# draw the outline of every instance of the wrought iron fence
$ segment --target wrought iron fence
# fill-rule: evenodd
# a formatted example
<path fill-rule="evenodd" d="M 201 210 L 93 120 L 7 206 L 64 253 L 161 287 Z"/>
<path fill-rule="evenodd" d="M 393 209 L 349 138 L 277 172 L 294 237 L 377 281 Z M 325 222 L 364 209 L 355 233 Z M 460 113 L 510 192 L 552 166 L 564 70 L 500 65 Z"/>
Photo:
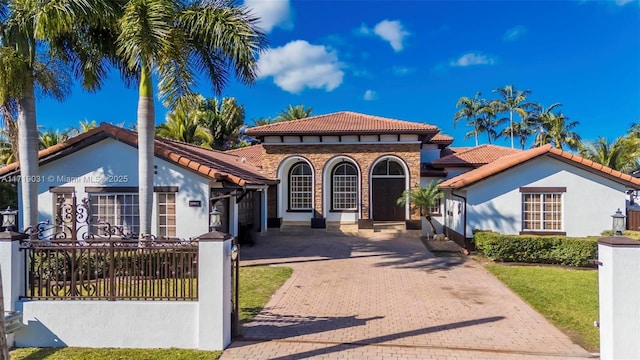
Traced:
<path fill-rule="evenodd" d="M 104 240 L 90 241 L 58 240 L 29 240 L 22 243 L 26 258 L 26 285 L 24 298 L 44 300 L 78 300 L 82 299 L 99 300 L 198 300 L 198 250 L 197 241 L 154 239 L 142 242 L 136 240 L 111 238 Z"/>

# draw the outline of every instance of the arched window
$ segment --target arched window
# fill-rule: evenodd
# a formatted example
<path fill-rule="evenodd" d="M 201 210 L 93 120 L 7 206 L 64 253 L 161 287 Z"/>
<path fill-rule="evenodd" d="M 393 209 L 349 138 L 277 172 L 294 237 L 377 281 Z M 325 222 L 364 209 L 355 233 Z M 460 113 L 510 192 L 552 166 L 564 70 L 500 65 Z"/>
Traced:
<path fill-rule="evenodd" d="M 333 169 L 332 178 L 332 210 L 357 210 L 358 192 L 358 181 L 357 170 L 353 164 L 345 162 L 339 164 Z"/>
<path fill-rule="evenodd" d="M 312 185 L 312 174 L 310 166 L 306 163 L 302 162 L 298 162 L 292 166 L 289 175 L 289 210 L 312 210 L 312 205 L 313 188 Z"/>
<path fill-rule="evenodd" d="M 377 163 L 373 171 L 372 175 L 377 176 L 383 176 L 404 177 L 404 171 L 402 165 L 396 161 L 387 159 L 386 159 Z"/>

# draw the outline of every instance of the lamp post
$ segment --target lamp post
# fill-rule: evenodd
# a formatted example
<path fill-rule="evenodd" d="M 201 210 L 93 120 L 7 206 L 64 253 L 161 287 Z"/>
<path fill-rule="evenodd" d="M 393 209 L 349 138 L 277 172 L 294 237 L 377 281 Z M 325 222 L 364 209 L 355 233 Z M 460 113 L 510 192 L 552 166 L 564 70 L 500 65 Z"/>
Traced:
<path fill-rule="evenodd" d="M 221 212 L 218 210 L 216 205 L 214 204 L 213 208 L 210 214 L 210 231 L 217 231 L 221 226 Z"/>
<path fill-rule="evenodd" d="M 0 211 L 0 215 L 2 216 L 2 227 L 3 227 L 5 231 L 17 231 L 17 218 L 18 210 L 13 210 L 9 207 L 8 206 L 6 210 Z"/>
<path fill-rule="evenodd" d="M 622 236 L 623 229 L 624 231 L 625 229 L 625 220 L 626 216 L 622 213 L 620 209 L 618 207 L 618 209 L 612 216 L 611 214 L 612 220 L 612 230 L 614 231 L 614 235 L 617 236 Z"/>

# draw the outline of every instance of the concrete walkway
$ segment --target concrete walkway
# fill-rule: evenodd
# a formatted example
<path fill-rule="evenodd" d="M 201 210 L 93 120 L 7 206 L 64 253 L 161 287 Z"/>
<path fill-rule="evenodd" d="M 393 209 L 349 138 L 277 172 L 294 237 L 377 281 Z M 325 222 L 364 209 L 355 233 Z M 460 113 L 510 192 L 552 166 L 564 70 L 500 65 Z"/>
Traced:
<path fill-rule="evenodd" d="M 243 327 L 243 339 L 234 342 L 223 354 L 222 359 L 535 359 L 587 358 L 589 354 L 554 327 L 476 262 L 462 257 L 434 257 L 417 238 L 399 237 L 377 233 L 365 238 L 352 236 L 305 234 L 292 235 L 278 234 L 260 238 L 258 246 L 241 248 L 242 266 L 263 264 L 289 266 L 295 272 L 254 320 Z"/>

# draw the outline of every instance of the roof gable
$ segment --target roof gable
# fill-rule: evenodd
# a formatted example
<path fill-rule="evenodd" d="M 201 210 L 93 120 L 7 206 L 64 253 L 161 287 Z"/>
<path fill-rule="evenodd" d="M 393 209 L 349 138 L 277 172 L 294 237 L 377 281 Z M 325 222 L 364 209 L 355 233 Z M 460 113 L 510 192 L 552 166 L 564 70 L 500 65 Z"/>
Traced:
<path fill-rule="evenodd" d="M 544 146 L 506 156 L 487 164 L 447 180 L 440 184 L 440 188 L 460 189 L 471 185 L 491 177 L 504 171 L 518 166 L 541 156 L 549 156 L 573 166 L 577 167 L 632 188 L 640 188 L 640 179 L 632 177 L 632 176 L 583 158 L 577 155 L 561 150 L 554 148 L 548 144 Z"/>
<path fill-rule="evenodd" d="M 260 169 L 250 164 L 242 162 L 239 157 L 219 151 L 202 148 L 197 146 L 167 139 L 156 137 L 154 141 L 154 155 L 197 173 L 213 180 L 227 180 L 239 186 L 272 184 L 278 182 L 261 173 Z M 39 160 L 41 164 L 53 161 L 109 137 L 137 148 L 138 140 L 136 132 L 108 124 L 102 123 L 99 127 L 70 139 L 64 142 L 43 150 L 38 153 Z M 0 169 L 0 177 L 9 174 L 19 171 L 19 162 L 15 162 Z"/>
<path fill-rule="evenodd" d="M 250 164 L 259 168 L 262 168 L 262 165 L 264 153 L 264 148 L 260 143 L 255 145 L 233 149 L 225 151 L 226 154 L 230 154 L 236 156 L 243 162 L 243 160 Z"/>
<path fill-rule="evenodd" d="M 254 137 L 294 135 L 298 136 L 303 135 L 347 135 L 370 134 L 407 134 L 434 135 L 439 132 L 438 128 L 432 125 L 400 120 L 386 118 L 345 111 L 336 113 L 314 116 L 297 120 L 281 122 L 250 128 L 246 130 L 245 134 Z"/>

